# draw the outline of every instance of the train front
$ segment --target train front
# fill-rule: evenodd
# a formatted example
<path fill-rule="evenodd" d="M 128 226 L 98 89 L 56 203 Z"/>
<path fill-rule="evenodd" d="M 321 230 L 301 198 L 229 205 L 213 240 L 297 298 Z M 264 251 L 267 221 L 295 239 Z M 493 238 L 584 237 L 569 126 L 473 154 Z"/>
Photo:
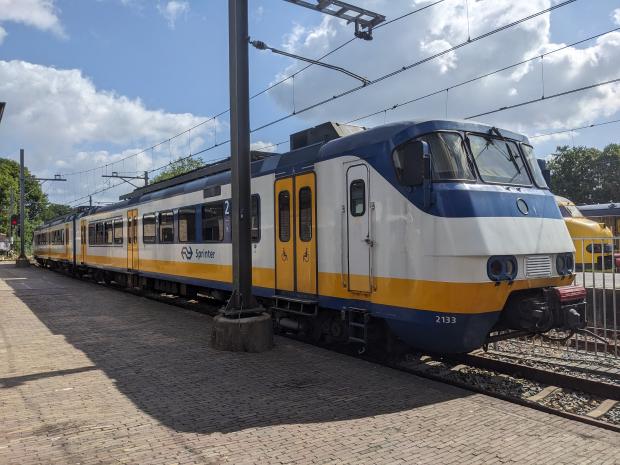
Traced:
<path fill-rule="evenodd" d="M 445 353 L 470 351 L 494 340 L 533 334 L 543 334 L 553 330 L 570 333 L 585 327 L 585 288 L 574 285 L 575 249 L 554 198 L 549 191 L 531 147 L 524 136 L 481 124 L 465 122 L 434 121 L 413 126 L 396 141 L 392 157 L 400 190 L 412 204 L 411 245 L 416 254 L 411 267 L 425 281 L 425 296 L 417 298 L 413 306 L 421 311 L 413 312 L 409 321 L 389 322 L 391 329 L 408 344 L 426 350 Z"/>

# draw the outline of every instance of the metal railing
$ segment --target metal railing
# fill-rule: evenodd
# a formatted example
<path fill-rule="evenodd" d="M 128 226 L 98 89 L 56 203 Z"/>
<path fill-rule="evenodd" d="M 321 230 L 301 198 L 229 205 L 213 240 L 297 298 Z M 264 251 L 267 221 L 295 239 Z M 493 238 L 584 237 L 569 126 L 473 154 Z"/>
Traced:
<path fill-rule="evenodd" d="M 620 302 L 620 269 L 618 265 L 620 260 L 619 250 L 620 236 L 609 238 L 599 238 L 586 237 L 574 239 L 578 259 L 581 251 L 582 263 L 576 262 L 577 274 L 574 284 L 584 286 L 587 292 L 586 319 L 587 324 L 586 328 L 591 334 L 576 334 L 570 342 L 575 351 L 581 351 L 598 356 L 612 356 L 620 359 L 620 310 L 618 306 Z"/>
<path fill-rule="evenodd" d="M 500 352 L 510 352 L 536 349 L 537 354 L 546 357 L 561 357 L 600 363 L 606 360 L 616 366 L 620 361 L 620 236 L 606 238 L 596 237 L 582 237 L 573 239 L 576 249 L 576 277 L 573 284 L 586 287 L 586 326 L 585 331 L 573 334 L 554 332 L 543 336 L 527 337 L 511 342 L 491 343 L 490 350 Z"/>

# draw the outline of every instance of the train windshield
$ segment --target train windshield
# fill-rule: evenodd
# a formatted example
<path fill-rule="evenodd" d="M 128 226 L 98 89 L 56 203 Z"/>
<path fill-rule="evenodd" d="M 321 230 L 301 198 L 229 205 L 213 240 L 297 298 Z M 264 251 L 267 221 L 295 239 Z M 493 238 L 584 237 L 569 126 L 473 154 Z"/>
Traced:
<path fill-rule="evenodd" d="M 543 188 L 548 188 L 547 184 L 539 165 L 535 155 L 532 147 L 528 145 L 522 144 L 521 146 L 526 159 L 529 165 L 535 182 L 538 187 Z"/>
<path fill-rule="evenodd" d="M 432 167 L 433 180 L 439 181 L 466 180 L 476 180 L 470 166 L 462 137 L 457 133 L 439 132 L 437 133 L 430 133 L 415 140 L 423 140 L 428 144 L 433 158 Z"/>
<path fill-rule="evenodd" d="M 531 182 L 522 157 L 517 146 L 514 142 L 487 136 L 470 134 L 469 139 L 471 150 L 480 175 L 483 181 L 493 183 L 515 185 L 530 186 Z"/>

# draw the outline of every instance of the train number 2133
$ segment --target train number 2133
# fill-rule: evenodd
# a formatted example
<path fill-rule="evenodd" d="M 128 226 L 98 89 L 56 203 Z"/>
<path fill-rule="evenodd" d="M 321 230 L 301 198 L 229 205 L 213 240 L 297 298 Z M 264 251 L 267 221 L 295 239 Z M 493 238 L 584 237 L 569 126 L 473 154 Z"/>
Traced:
<path fill-rule="evenodd" d="M 453 316 L 436 316 L 436 318 L 435 323 L 440 324 L 456 324 L 457 320 L 457 318 Z"/>

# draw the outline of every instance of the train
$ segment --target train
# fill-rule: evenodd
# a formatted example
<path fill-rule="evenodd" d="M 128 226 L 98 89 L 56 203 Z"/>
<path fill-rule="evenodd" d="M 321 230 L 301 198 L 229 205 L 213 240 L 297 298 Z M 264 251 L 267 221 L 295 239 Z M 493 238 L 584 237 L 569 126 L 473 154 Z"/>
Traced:
<path fill-rule="evenodd" d="M 272 315 L 275 330 L 295 332 L 318 341 L 334 343 L 403 345 L 432 353 L 465 353 L 497 340 L 526 335 L 578 331 L 585 326 L 585 288 L 575 285 L 575 249 L 553 195 L 549 192 L 526 136 L 473 121 L 428 120 L 398 122 L 367 128 L 329 122 L 292 134 L 288 153 L 252 153 L 251 172 L 252 276 L 253 294 Z M 224 160 L 168 180 L 139 188 L 110 205 L 85 209 L 41 225 L 34 233 L 34 257 L 40 265 L 123 285 L 191 296 L 200 293 L 224 301 L 232 290 L 231 195 L 230 161 Z"/>
<path fill-rule="evenodd" d="M 577 271 L 590 270 L 612 270 L 614 267 L 614 259 L 613 234 L 610 228 L 604 223 L 595 221 L 585 217 L 578 207 L 571 201 L 565 197 L 556 196 L 556 200 L 559 208 L 564 218 L 576 250 L 575 263 Z"/>

